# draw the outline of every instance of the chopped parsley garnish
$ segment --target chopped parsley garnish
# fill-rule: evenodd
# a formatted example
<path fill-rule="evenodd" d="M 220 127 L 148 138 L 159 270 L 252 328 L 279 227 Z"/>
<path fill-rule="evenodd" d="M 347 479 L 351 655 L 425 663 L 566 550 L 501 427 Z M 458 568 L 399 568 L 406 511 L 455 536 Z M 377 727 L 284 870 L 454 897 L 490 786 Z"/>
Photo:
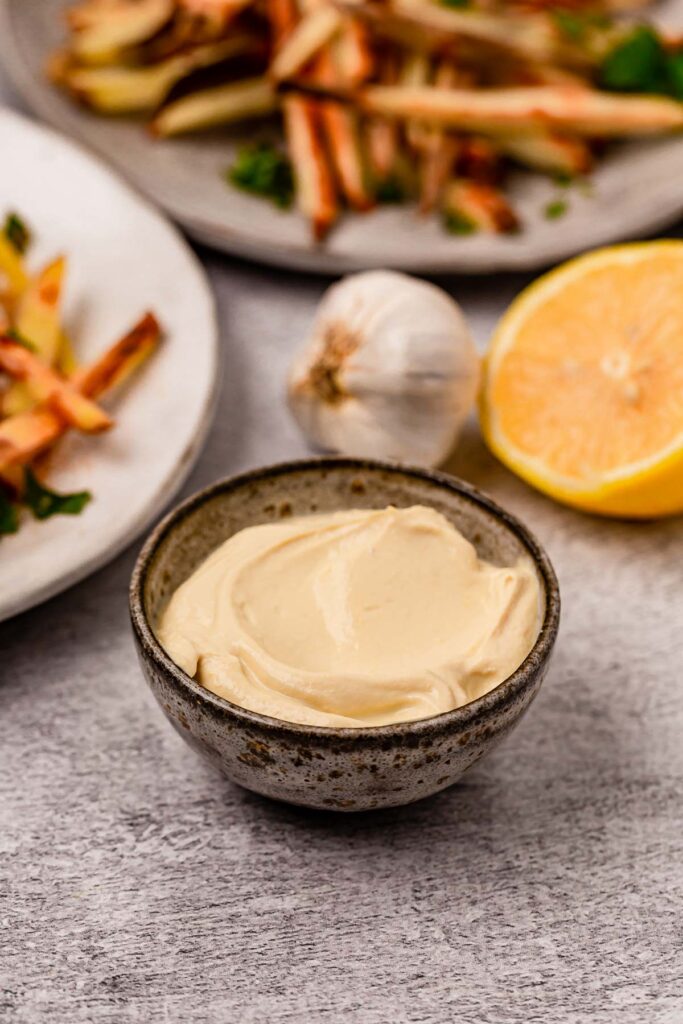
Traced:
<path fill-rule="evenodd" d="M 228 180 L 236 186 L 244 190 L 270 199 L 279 207 L 285 209 L 291 205 L 294 197 L 294 178 L 291 164 L 286 155 L 269 143 L 260 144 L 241 148 L 234 164 L 227 174 Z"/>
<path fill-rule="evenodd" d="M 20 254 L 24 254 L 29 246 L 31 238 L 30 232 L 24 221 L 15 212 L 10 212 L 6 218 L 3 230 L 6 237 L 16 251 Z"/>
<path fill-rule="evenodd" d="M 544 209 L 544 216 L 550 220 L 558 219 L 566 214 L 569 208 L 569 204 L 563 199 L 556 199 L 549 202 Z"/>
<path fill-rule="evenodd" d="M 445 228 L 449 233 L 464 236 L 474 234 L 478 229 L 474 221 L 460 212 L 452 211 L 448 211 L 444 216 L 443 222 Z"/>
<path fill-rule="evenodd" d="M 5 489 L 0 486 L 0 536 L 16 533 L 19 527 L 19 521 L 18 510 L 16 506 L 10 499 Z"/>
<path fill-rule="evenodd" d="M 569 40 L 573 42 L 580 42 L 584 35 L 587 27 L 585 20 L 579 15 L 573 12 L 564 10 L 555 10 L 552 15 L 554 22 L 561 33 Z"/>
<path fill-rule="evenodd" d="M 637 92 L 668 95 L 683 101 L 683 50 L 668 51 L 655 31 L 647 26 L 638 26 L 608 54 L 602 64 L 599 75 L 600 83 L 605 89 L 622 92 Z"/>
<path fill-rule="evenodd" d="M 30 469 L 25 470 L 25 479 L 24 502 L 38 520 L 43 520 L 57 514 L 74 515 L 79 515 L 91 499 L 91 493 L 86 491 L 67 494 L 60 494 L 51 490 L 40 483 Z"/>
<path fill-rule="evenodd" d="M 575 11 L 564 9 L 552 11 L 552 16 L 555 24 L 560 33 L 571 43 L 580 43 L 584 41 L 588 31 L 608 28 L 612 23 L 611 19 L 606 15 L 599 12 L 589 12 L 579 13 Z"/>
<path fill-rule="evenodd" d="M 2 335 L 7 339 L 27 349 L 32 352 L 36 352 L 36 346 L 30 341 L 22 335 L 14 328 L 10 328 Z"/>
<path fill-rule="evenodd" d="M 402 202 L 406 197 L 405 190 L 400 181 L 395 177 L 389 177 L 379 183 L 376 189 L 376 198 L 379 203 L 384 204 L 392 204 Z"/>

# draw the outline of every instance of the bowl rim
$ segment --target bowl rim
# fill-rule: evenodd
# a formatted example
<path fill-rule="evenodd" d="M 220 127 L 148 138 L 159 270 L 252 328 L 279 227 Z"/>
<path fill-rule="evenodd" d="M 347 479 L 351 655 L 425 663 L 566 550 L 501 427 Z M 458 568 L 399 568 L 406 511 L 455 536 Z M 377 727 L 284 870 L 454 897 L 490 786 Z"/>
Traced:
<path fill-rule="evenodd" d="M 323 456 L 283 461 L 222 478 L 196 492 L 170 510 L 150 533 L 137 556 L 129 587 L 129 609 L 133 631 L 142 651 L 196 701 L 208 703 L 215 711 L 229 714 L 249 726 L 265 727 L 290 736 L 295 743 L 310 737 L 328 741 L 332 738 L 379 741 L 409 736 L 414 737 L 463 727 L 482 716 L 511 704 L 533 679 L 537 668 L 549 660 L 558 633 L 560 616 L 560 594 L 558 581 L 550 559 L 532 532 L 516 517 L 470 483 L 443 471 L 367 458 Z M 231 702 L 204 687 L 175 664 L 156 638 L 144 607 L 144 589 L 154 557 L 163 542 L 185 518 L 203 504 L 219 495 L 265 479 L 301 472 L 317 472 L 336 469 L 354 469 L 360 472 L 381 472 L 411 477 L 434 484 L 453 492 L 497 518 L 526 548 L 544 585 L 546 599 L 543 620 L 533 646 L 517 669 L 486 694 L 455 709 L 417 720 L 384 725 L 343 727 L 306 725 L 287 721 L 249 710 Z"/>

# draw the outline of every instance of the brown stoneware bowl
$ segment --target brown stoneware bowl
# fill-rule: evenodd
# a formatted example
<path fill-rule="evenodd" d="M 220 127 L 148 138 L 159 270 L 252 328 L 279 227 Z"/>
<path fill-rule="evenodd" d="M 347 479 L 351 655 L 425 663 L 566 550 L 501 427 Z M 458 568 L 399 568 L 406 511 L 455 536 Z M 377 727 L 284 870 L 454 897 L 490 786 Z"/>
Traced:
<path fill-rule="evenodd" d="M 143 547 L 134 569 L 130 592 L 132 624 L 143 673 L 164 713 L 187 742 L 239 785 L 276 799 L 316 808 L 355 811 L 406 804 L 448 787 L 510 732 L 535 697 L 546 672 L 558 630 L 560 603 L 557 581 L 547 555 L 523 525 L 469 485 L 445 474 L 361 460 L 328 458 L 277 465 L 218 482 L 183 503 L 160 523 Z M 441 511 L 475 546 L 482 557 L 498 565 L 511 564 L 522 555 L 530 557 L 538 573 L 544 605 L 540 633 L 523 665 L 488 694 L 456 710 L 414 722 L 366 728 L 324 728 L 292 724 L 243 709 L 205 689 L 173 663 L 157 641 L 154 629 L 171 594 L 217 546 L 242 528 L 284 517 L 352 508 L 404 507 L 420 503 Z"/>

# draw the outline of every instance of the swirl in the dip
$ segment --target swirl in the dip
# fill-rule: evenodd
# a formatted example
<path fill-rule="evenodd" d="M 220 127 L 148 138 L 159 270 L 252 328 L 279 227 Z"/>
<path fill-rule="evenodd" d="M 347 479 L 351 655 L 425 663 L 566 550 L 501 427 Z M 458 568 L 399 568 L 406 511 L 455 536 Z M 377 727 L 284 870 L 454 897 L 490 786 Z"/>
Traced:
<path fill-rule="evenodd" d="M 372 726 L 420 719 L 459 707 L 494 688 L 520 665 L 536 640 L 540 618 L 540 586 L 530 562 L 499 568 L 479 559 L 473 546 L 439 512 L 417 505 L 407 509 L 356 510 L 291 519 L 241 530 L 217 549 L 174 594 L 162 618 L 157 636 L 173 660 L 210 690 L 237 705 L 282 720 L 318 726 Z"/>

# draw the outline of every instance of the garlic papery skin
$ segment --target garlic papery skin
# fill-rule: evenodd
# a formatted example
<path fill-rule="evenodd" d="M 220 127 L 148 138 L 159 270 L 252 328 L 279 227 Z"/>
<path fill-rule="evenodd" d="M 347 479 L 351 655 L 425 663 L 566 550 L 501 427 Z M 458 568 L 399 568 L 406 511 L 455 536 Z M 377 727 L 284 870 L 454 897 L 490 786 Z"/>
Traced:
<path fill-rule="evenodd" d="M 394 271 L 371 271 L 351 275 L 331 287 L 322 298 L 309 340 L 292 365 L 288 385 L 289 405 L 302 431 L 314 446 L 341 454 L 394 460 L 434 466 L 446 460 L 477 397 L 481 363 L 460 307 L 448 294 L 430 283 Z"/>

